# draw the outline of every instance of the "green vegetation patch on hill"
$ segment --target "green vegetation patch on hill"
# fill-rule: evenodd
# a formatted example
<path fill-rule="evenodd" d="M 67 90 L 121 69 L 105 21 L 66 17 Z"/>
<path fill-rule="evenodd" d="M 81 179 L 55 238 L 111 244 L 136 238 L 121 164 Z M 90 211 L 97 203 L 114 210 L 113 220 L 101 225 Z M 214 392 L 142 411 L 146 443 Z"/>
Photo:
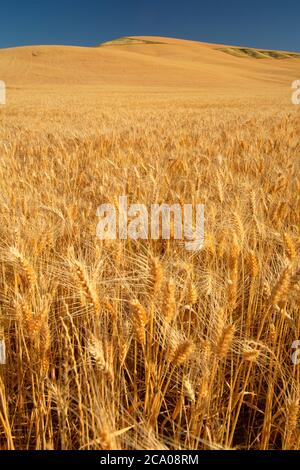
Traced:
<path fill-rule="evenodd" d="M 111 41 L 105 42 L 99 45 L 98 47 L 101 46 L 105 46 L 124 45 L 145 44 L 166 44 L 160 41 L 155 41 L 143 39 L 133 38 L 127 37 L 123 37 Z"/>
<path fill-rule="evenodd" d="M 300 58 L 300 54 L 298 53 L 284 52 L 280 51 L 264 50 L 248 48 L 228 47 L 222 47 L 217 49 L 225 53 L 238 57 L 249 57 L 257 59 L 264 59 L 268 58 L 277 59 Z"/>

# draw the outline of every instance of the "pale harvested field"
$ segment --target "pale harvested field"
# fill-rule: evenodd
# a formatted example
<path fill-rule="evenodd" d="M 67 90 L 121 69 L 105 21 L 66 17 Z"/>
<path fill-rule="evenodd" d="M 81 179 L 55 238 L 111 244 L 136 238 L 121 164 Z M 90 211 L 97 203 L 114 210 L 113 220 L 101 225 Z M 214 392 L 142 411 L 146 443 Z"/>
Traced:
<path fill-rule="evenodd" d="M 258 59 L 232 56 L 206 44 L 158 38 L 168 44 L 137 44 L 104 46 L 95 49 L 41 46 L 0 51 L 0 79 L 7 81 L 8 104 L 0 109 L 0 339 L 6 342 L 7 363 L 0 366 L 0 444 L 2 449 L 300 449 L 299 417 L 300 367 L 292 363 L 292 343 L 300 337 L 300 301 L 299 226 L 300 220 L 299 109 L 291 103 L 291 82 L 300 78 L 300 59 Z M 128 195 L 132 203 L 204 203 L 206 220 L 205 246 L 200 252 L 188 252 L 179 241 L 101 241 L 96 238 L 96 209 L 101 203 L 116 202 L 120 195 Z"/>

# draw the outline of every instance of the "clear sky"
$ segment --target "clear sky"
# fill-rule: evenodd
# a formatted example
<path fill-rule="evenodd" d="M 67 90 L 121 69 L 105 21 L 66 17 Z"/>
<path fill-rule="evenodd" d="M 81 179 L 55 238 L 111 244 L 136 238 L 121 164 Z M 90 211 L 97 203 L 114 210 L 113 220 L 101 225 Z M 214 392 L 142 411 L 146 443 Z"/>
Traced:
<path fill-rule="evenodd" d="M 156 35 L 190 39 L 209 42 L 223 43 L 264 48 L 300 51 L 300 0 L 177 0 L 5 0 L 0 3 L 0 47 L 11 47 L 19 45 L 48 44 L 57 44 L 91 46 L 122 36 L 145 35 Z"/>

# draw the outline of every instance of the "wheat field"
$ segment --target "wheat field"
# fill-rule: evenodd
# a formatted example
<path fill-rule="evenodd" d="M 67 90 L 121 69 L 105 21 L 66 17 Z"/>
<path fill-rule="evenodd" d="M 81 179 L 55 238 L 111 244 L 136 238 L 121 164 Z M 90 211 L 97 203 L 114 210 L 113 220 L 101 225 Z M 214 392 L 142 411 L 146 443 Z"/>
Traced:
<path fill-rule="evenodd" d="M 100 48 L 114 70 L 97 85 L 92 68 L 73 76 L 71 64 L 87 61 L 82 50 L 76 60 L 66 54 L 64 75 L 47 50 L 40 53 L 51 56 L 48 63 L 35 64 L 31 50 L 0 50 L 0 76 L 8 83 L 8 104 L 0 109 L 0 271 L 0 338 L 6 349 L 6 363 L 0 366 L 0 449 L 79 449 L 83 450 L 134 449 L 300 449 L 299 413 L 300 365 L 292 364 L 292 343 L 300 337 L 300 245 L 299 110 L 290 103 L 290 84 L 300 70 L 299 59 L 259 59 L 234 57 L 206 46 L 182 42 L 162 54 L 163 44 L 114 45 Z M 117 206 L 119 195 L 126 195 L 132 203 L 205 204 L 205 245 L 199 252 L 188 252 L 178 240 L 98 240 L 96 208 L 107 201 Z M 120 58 L 123 53 L 138 65 L 128 71 Z M 191 51 L 190 63 L 177 62 L 183 48 Z M 194 62 L 199 47 L 204 58 L 202 65 Z M 218 66 L 225 70 L 220 79 Z M 147 66 L 154 76 L 148 77 Z"/>

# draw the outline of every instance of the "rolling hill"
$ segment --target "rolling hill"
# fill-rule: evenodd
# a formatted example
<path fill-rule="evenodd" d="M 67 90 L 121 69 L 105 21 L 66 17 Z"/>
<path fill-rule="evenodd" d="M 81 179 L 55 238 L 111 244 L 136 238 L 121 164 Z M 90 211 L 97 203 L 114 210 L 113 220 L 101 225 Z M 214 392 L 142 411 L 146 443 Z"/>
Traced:
<path fill-rule="evenodd" d="M 46 46 L 30 46 L 5 49 L 0 49 L 0 78 L 6 82 L 8 87 L 32 87 L 48 85 L 77 85 L 169 87 L 200 88 L 207 89 L 224 88 L 253 89 L 258 87 L 267 88 L 274 87 L 289 88 L 292 80 L 299 78 L 300 72 L 300 54 L 260 50 L 160 37 L 130 37 L 108 42 L 96 47 Z"/>

